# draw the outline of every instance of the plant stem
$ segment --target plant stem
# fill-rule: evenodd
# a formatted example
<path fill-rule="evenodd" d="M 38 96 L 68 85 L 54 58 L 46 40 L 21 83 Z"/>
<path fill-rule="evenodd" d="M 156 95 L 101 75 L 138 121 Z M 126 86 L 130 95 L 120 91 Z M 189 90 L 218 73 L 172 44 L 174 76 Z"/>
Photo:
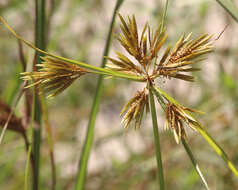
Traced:
<path fill-rule="evenodd" d="M 228 0 L 216 0 L 227 12 L 231 15 L 236 22 L 238 22 L 238 9 L 234 3 L 232 1 Z"/>
<path fill-rule="evenodd" d="M 195 170 L 205 186 L 207 190 L 209 190 L 208 184 L 207 183 L 201 171 L 195 158 L 193 155 L 193 154 L 185 140 L 183 136 L 181 139 L 184 147 L 190 159 Z"/>
<path fill-rule="evenodd" d="M 216 142 L 211 136 L 204 128 L 205 127 L 202 127 L 197 129 L 199 132 L 203 137 L 210 145 L 215 151 L 226 163 L 228 167 L 233 173 L 238 179 L 238 172 L 235 166 L 234 165 L 229 159 L 227 155 L 224 151 Z"/>
<path fill-rule="evenodd" d="M 163 171 L 161 155 L 160 146 L 159 133 L 157 121 L 156 109 L 155 108 L 154 96 L 153 96 L 151 88 L 149 90 L 150 103 L 150 107 L 152 119 L 153 128 L 154 138 L 155 150 L 157 162 L 158 174 L 158 180 L 160 188 L 160 190 L 164 190 L 165 189 L 164 184 L 164 180 Z"/>
<path fill-rule="evenodd" d="M 40 167 L 40 156 L 41 136 L 41 121 L 42 113 L 40 103 L 40 99 L 38 95 L 37 89 L 35 89 L 35 109 L 34 120 L 38 125 L 35 129 L 34 127 L 33 136 L 33 149 L 36 177 L 36 181 L 34 181 L 33 186 L 33 190 L 38 190 L 39 188 Z M 37 48 L 44 50 L 45 48 L 45 0 L 35 0 L 35 44 Z M 34 61 L 33 69 L 37 71 L 36 64 L 40 64 L 40 58 L 41 54 L 40 52 L 36 52 L 35 63 Z"/>
<path fill-rule="evenodd" d="M 99 105 L 103 89 L 103 77 L 101 74 L 98 79 L 96 93 L 94 98 L 90 116 L 90 119 L 88 125 L 87 135 L 84 144 L 80 159 L 77 177 L 76 180 L 76 184 L 75 189 L 78 190 L 83 190 L 85 185 L 86 180 L 87 170 L 88 161 L 93 142 L 95 122 L 99 107 Z M 108 33 L 107 40 L 104 52 L 104 54 L 101 67 L 105 67 L 107 61 L 104 57 L 108 55 L 111 42 L 112 31 L 114 24 L 117 10 L 119 9 L 124 0 L 117 0 L 116 6 L 115 6 L 112 19 L 111 21 L 110 28 Z"/>
<path fill-rule="evenodd" d="M 44 125 L 46 130 L 48 142 L 49 147 L 49 151 L 51 167 L 51 175 L 52 181 L 51 190 L 55 190 L 56 182 L 56 169 L 55 165 L 54 148 L 54 144 L 52 134 L 52 129 L 49 121 L 48 114 L 49 116 L 48 107 L 46 101 L 44 98 L 43 94 L 39 95 L 41 103 L 42 117 L 43 122 L 44 120 Z"/>

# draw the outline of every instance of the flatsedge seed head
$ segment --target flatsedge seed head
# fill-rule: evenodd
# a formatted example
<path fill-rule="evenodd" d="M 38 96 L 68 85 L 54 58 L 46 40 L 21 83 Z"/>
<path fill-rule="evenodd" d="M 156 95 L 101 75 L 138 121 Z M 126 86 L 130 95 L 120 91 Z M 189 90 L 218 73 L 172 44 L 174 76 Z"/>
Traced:
<path fill-rule="evenodd" d="M 205 34 L 195 39 L 191 39 L 192 34 L 190 33 L 186 38 L 184 34 L 183 34 L 177 42 L 170 52 L 170 48 L 167 48 L 158 65 L 155 74 L 157 76 L 162 76 L 170 78 L 176 78 L 187 81 L 192 82 L 194 81 L 194 77 L 186 74 L 183 73 L 185 72 L 191 72 L 200 71 L 198 70 L 200 69 L 191 67 L 191 65 L 198 62 L 202 60 L 204 55 L 213 51 L 213 48 L 212 43 L 210 40 L 212 36 L 212 35 Z"/>
<path fill-rule="evenodd" d="M 134 124 L 135 129 L 139 128 L 141 124 L 142 119 L 144 112 L 144 108 L 148 106 L 148 91 L 145 87 L 145 89 L 141 91 L 138 91 L 134 97 L 124 106 L 121 112 L 121 115 L 125 114 L 124 115 L 122 120 L 122 124 L 123 122 L 125 128 L 128 128 L 132 120 L 134 120 L 135 123 Z"/>
<path fill-rule="evenodd" d="M 127 56 L 117 52 L 117 56 L 118 60 L 107 57 L 107 59 L 112 63 L 107 65 L 108 68 L 118 71 L 129 73 L 137 74 L 145 76 L 147 73 L 152 62 L 156 57 L 161 48 L 164 44 L 167 38 L 167 34 L 166 34 L 164 29 L 160 32 L 161 28 L 160 24 L 156 31 L 154 35 L 150 28 L 147 22 L 140 36 L 138 30 L 136 19 L 134 15 L 125 19 L 118 13 L 121 23 L 120 28 L 122 33 L 117 37 L 118 41 L 121 45 L 136 61 L 131 61 Z"/>
<path fill-rule="evenodd" d="M 185 124 L 191 128 L 192 129 L 196 131 L 196 128 L 200 126 L 200 125 L 188 112 L 188 111 L 192 112 L 201 113 L 192 109 L 180 106 L 172 103 L 168 103 L 167 107 L 165 111 L 166 115 L 165 124 L 165 130 L 167 130 L 169 129 L 173 131 L 174 137 L 177 144 L 179 144 L 181 139 L 181 137 L 186 137 L 186 133 L 184 128 Z"/>
<path fill-rule="evenodd" d="M 58 59 L 47 56 L 48 57 L 42 57 L 42 63 L 37 65 L 37 66 L 41 68 L 37 71 L 20 73 L 22 74 L 22 79 L 28 81 L 33 81 L 33 83 L 25 87 L 27 88 L 34 86 L 35 86 L 39 87 L 40 91 L 48 95 L 47 98 L 53 97 L 59 94 L 71 85 L 76 79 L 85 74 L 89 72 L 85 69 L 81 68 L 78 66 Z"/>
<path fill-rule="evenodd" d="M 118 13 L 121 22 L 120 26 L 121 32 L 118 36 L 117 39 L 121 46 L 125 49 L 129 56 L 119 52 L 116 53 L 117 58 L 105 57 L 109 62 L 106 66 L 110 69 L 113 70 L 136 75 L 143 76 L 148 85 L 149 84 L 155 85 L 153 80 L 159 77 L 164 77 L 169 79 L 174 78 L 190 82 L 194 82 L 194 77 L 188 73 L 193 72 L 200 71 L 200 68 L 194 67 L 194 64 L 204 60 L 205 55 L 213 51 L 212 41 L 211 40 L 212 36 L 207 34 L 202 35 L 194 39 L 192 37 L 192 32 L 187 35 L 183 34 L 174 45 L 168 45 L 164 52 L 161 56 L 157 56 L 165 44 L 168 37 L 166 30 L 160 23 L 154 31 L 149 25 L 147 21 L 143 28 L 141 34 L 138 33 L 138 28 L 135 16 L 129 16 L 125 18 Z M 169 102 L 167 108 L 166 107 L 167 103 L 163 103 L 163 107 L 166 111 L 166 120 L 164 126 L 165 129 L 170 129 L 173 131 L 176 142 L 179 143 L 182 137 L 186 136 L 184 128 L 185 124 L 195 130 L 199 124 L 188 112 L 198 112 L 195 110 L 176 105 Z M 135 121 L 135 128 L 139 128 L 144 111 L 144 109 L 149 110 L 148 95 L 148 88 L 138 92 L 123 108 L 120 114 L 123 117 L 122 122 L 126 129 L 132 121 Z"/>

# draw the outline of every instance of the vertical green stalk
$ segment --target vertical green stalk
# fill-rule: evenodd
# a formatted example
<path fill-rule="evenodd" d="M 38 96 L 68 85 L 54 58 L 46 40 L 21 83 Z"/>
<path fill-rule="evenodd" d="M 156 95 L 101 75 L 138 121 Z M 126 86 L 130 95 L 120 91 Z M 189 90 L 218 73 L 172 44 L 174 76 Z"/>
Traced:
<path fill-rule="evenodd" d="M 75 189 L 78 190 L 83 190 L 85 185 L 86 178 L 87 172 L 87 166 L 89 157 L 93 142 L 94 134 L 94 130 L 95 122 L 99 107 L 99 105 L 103 89 L 103 77 L 101 74 L 98 79 L 95 97 L 94 98 L 90 116 L 90 119 L 88 124 L 87 135 L 84 144 L 79 163 Z M 106 56 L 108 55 L 111 42 L 112 30 L 115 22 L 116 14 L 124 0 L 117 0 L 116 6 L 115 6 L 112 19 L 111 21 L 110 28 L 108 33 L 106 45 L 104 50 L 104 54 L 102 62 L 101 67 L 105 67 L 106 63 L 105 55 Z"/>
<path fill-rule="evenodd" d="M 164 190 L 165 189 L 164 180 L 163 171 L 161 155 L 160 146 L 159 133 L 157 119 L 156 111 L 155 106 L 154 97 L 151 88 L 149 90 L 150 107 L 152 119 L 153 128 L 154 138 L 155 150 L 157 162 L 158 174 L 158 180 L 160 188 L 160 190 Z"/>
<path fill-rule="evenodd" d="M 35 89 L 35 101 L 34 99 L 35 105 L 35 111 L 34 120 L 38 125 L 39 126 L 35 128 L 33 132 L 33 151 L 35 163 L 35 170 L 36 174 L 35 175 L 36 179 L 34 183 L 33 184 L 33 190 L 38 190 L 39 188 L 40 165 L 40 154 L 41 134 L 41 128 L 40 130 L 42 113 L 40 103 L 40 99 L 37 92 L 37 89 Z M 35 0 L 35 45 L 40 49 L 44 50 L 45 48 L 45 0 Z M 40 63 L 40 58 L 41 54 L 38 52 L 36 52 L 35 62 L 33 68 L 35 70 L 37 70 L 36 65 Z"/>

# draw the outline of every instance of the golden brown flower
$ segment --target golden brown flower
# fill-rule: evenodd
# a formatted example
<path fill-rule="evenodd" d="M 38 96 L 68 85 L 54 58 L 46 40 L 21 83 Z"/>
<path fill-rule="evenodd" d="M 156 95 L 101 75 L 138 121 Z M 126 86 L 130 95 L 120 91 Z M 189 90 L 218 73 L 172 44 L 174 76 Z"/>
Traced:
<path fill-rule="evenodd" d="M 147 79 L 154 79 L 161 76 L 171 78 L 171 77 L 180 79 L 191 82 L 194 81 L 194 77 L 183 73 L 198 71 L 201 69 L 191 67 L 191 65 L 198 62 L 202 60 L 202 56 L 206 54 L 211 52 L 213 47 L 210 40 L 212 36 L 207 34 L 205 34 L 195 39 L 191 39 L 192 34 L 190 33 L 186 38 L 184 33 L 171 50 L 170 46 L 167 48 L 159 62 L 157 63 L 158 54 L 161 48 L 164 44 L 168 36 L 164 29 L 159 25 L 156 31 L 151 30 L 149 25 L 146 23 L 140 37 L 139 37 L 135 16 L 129 17 L 126 23 L 125 19 L 119 14 L 118 14 L 121 21 L 120 27 L 122 32 L 117 39 L 122 46 L 136 61 L 133 61 L 125 55 L 121 54 L 123 53 L 116 52 L 118 60 L 109 57 L 105 57 L 112 63 L 107 65 L 110 69 L 119 71 L 143 76 Z M 153 68 L 149 68 L 152 66 L 153 64 Z"/>
<path fill-rule="evenodd" d="M 107 57 L 107 59 L 111 61 L 112 64 L 108 64 L 107 67 L 124 72 L 126 72 L 147 76 L 151 64 L 153 59 L 156 58 L 159 51 L 162 46 L 167 39 L 167 35 L 163 29 L 161 32 L 161 26 L 158 27 L 155 33 L 151 32 L 149 25 L 146 23 L 140 37 L 138 33 L 136 20 L 134 15 L 131 17 L 128 16 L 128 22 L 126 22 L 122 16 L 118 14 L 121 21 L 120 27 L 122 32 L 117 39 L 119 42 L 130 55 L 133 56 L 137 63 L 135 63 L 126 56 L 122 54 L 117 52 L 117 56 L 119 60 L 114 59 Z"/>
<path fill-rule="evenodd" d="M 191 39 L 192 34 L 190 33 L 186 38 L 184 33 L 173 47 L 168 46 L 161 58 L 158 58 L 158 54 L 164 44 L 168 36 L 164 29 L 160 24 L 155 31 L 151 30 L 149 25 L 146 23 L 142 31 L 141 35 L 138 34 L 137 23 L 134 15 L 126 20 L 118 13 L 121 23 L 120 28 L 122 32 L 117 39 L 121 45 L 133 59 L 131 59 L 122 53 L 116 52 L 118 60 L 109 57 L 105 57 L 111 62 L 106 66 L 113 70 L 129 73 L 142 76 L 148 84 L 154 85 L 154 79 L 161 76 L 171 78 L 171 77 L 181 79 L 187 81 L 194 81 L 194 77 L 186 74 L 186 73 L 200 70 L 201 69 L 192 67 L 191 65 L 202 60 L 202 56 L 212 51 L 212 43 L 210 40 L 212 36 L 207 34 L 201 36 L 195 39 Z M 185 131 L 183 127 L 184 123 L 186 123 L 191 127 L 197 125 L 197 122 L 190 117 L 185 111 L 193 111 L 186 108 L 169 103 L 166 112 L 167 117 L 166 120 L 166 128 L 171 128 L 174 132 L 176 142 L 180 141 L 181 136 L 185 136 Z M 144 105 L 148 105 L 148 93 L 144 90 L 137 93 L 137 95 L 129 101 L 127 105 L 122 110 L 121 114 L 127 111 L 123 118 L 122 122 L 123 122 L 127 128 L 129 124 L 135 118 L 135 127 L 140 126 L 142 116 L 139 114 L 143 114 Z"/>
<path fill-rule="evenodd" d="M 207 34 L 201 36 L 196 39 L 192 40 L 191 37 L 191 33 L 186 37 L 186 39 L 184 33 L 175 45 L 171 52 L 170 51 L 171 47 L 168 47 L 159 63 L 155 72 L 157 76 L 160 75 L 168 77 L 178 78 L 186 81 L 190 81 L 190 82 L 194 81 L 194 77 L 193 76 L 182 74 L 185 72 L 189 72 L 201 70 L 197 68 L 187 67 L 202 60 L 200 57 L 203 55 L 211 52 L 213 47 L 211 44 L 210 40 L 212 36 Z"/>
<path fill-rule="evenodd" d="M 135 122 L 134 126 L 135 128 L 136 129 L 140 127 L 145 107 L 146 107 L 147 112 L 149 110 L 148 95 L 148 91 L 145 87 L 145 89 L 141 91 L 138 91 L 136 95 L 124 106 L 120 114 L 121 115 L 125 114 L 122 120 L 122 124 L 123 122 L 126 129 L 134 118 Z"/>
<path fill-rule="evenodd" d="M 33 86 L 38 86 L 40 90 L 47 94 L 48 94 L 47 98 L 53 97 L 57 95 L 63 91 L 73 83 L 76 79 L 85 74 L 89 72 L 85 69 L 79 67 L 79 66 L 59 60 L 55 58 L 50 57 L 46 56 L 48 57 L 42 57 L 43 61 L 42 63 L 37 65 L 37 66 L 42 67 L 38 70 L 40 71 L 30 72 L 26 72 L 22 73 L 23 77 L 22 78 L 23 80 L 32 81 L 34 82 L 26 87 L 27 88 Z"/>
<path fill-rule="evenodd" d="M 165 127 L 164 125 L 165 130 L 167 130 L 169 129 L 173 131 L 173 134 L 177 144 L 180 142 L 181 138 L 182 137 L 186 137 L 186 133 L 184 127 L 185 124 L 194 130 L 196 130 L 197 127 L 199 127 L 199 123 L 188 113 L 187 113 L 188 111 L 192 112 L 196 112 L 201 113 L 199 111 L 184 107 L 172 103 L 168 103 L 166 110 L 166 114 Z"/>

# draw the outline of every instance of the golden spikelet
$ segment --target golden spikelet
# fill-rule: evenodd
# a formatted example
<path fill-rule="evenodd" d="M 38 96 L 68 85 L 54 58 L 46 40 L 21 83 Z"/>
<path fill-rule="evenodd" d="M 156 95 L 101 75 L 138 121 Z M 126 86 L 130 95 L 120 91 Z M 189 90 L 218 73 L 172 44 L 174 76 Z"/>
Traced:
<path fill-rule="evenodd" d="M 105 57 L 112 63 L 107 64 L 107 67 L 113 70 L 144 76 L 145 78 L 152 79 L 162 76 L 170 78 L 174 78 L 181 79 L 186 81 L 193 82 L 195 77 L 185 74 L 189 72 L 199 71 L 201 69 L 191 67 L 191 65 L 198 62 L 202 60 L 202 56 L 206 54 L 211 52 L 213 47 L 211 40 L 212 35 L 205 34 L 195 39 L 191 39 L 192 34 L 190 33 L 186 38 L 184 33 L 173 47 L 172 49 L 169 45 L 158 64 L 157 59 L 159 51 L 166 41 L 168 35 L 163 27 L 163 30 L 160 24 L 155 32 L 151 29 L 147 22 L 142 31 L 141 36 L 139 36 L 137 26 L 136 20 L 134 14 L 131 18 L 129 15 L 127 21 L 118 13 L 121 23 L 120 27 L 122 32 L 117 39 L 122 46 L 137 62 L 133 61 L 125 55 L 121 54 L 123 53 L 116 52 L 118 60 L 109 57 Z M 152 63 L 155 63 L 157 66 L 150 69 Z M 153 73 L 149 73 L 151 69 Z"/>
<path fill-rule="evenodd" d="M 38 70 L 40 71 L 31 72 L 27 72 L 21 73 L 23 75 L 21 79 L 28 81 L 32 81 L 34 82 L 26 87 L 27 88 L 28 88 L 32 86 L 38 86 L 40 90 L 46 94 L 48 94 L 47 98 L 53 97 L 57 95 L 63 91 L 73 83 L 76 79 L 85 74 L 89 72 L 85 69 L 79 67 L 79 66 L 69 63 L 50 57 L 46 56 L 48 57 L 42 57 L 43 61 L 42 63 L 37 65 L 37 66 L 42 67 Z"/>
<path fill-rule="evenodd" d="M 184 124 L 186 124 L 191 128 L 194 130 L 195 130 L 197 129 L 195 128 L 200 126 L 198 122 L 186 112 L 188 111 L 193 112 L 202 113 L 202 112 L 188 108 L 180 106 L 177 105 L 172 103 L 168 103 L 167 107 L 165 111 L 166 115 L 165 125 L 164 126 L 165 130 L 169 130 L 168 129 L 172 130 L 177 144 L 179 144 L 181 139 L 181 137 L 186 137 L 186 133 L 184 128 Z"/>
<path fill-rule="evenodd" d="M 146 75 L 148 71 L 153 59 L 157 57 L 158 52 L 167 39 L 167 35 L 164 30 L 161 33 L 161 26 L 159 26 L 154 34 L 150 29 L 149 25 L 146 23 L 140 37 L 138 33 L 136 20 L 134 14 L 132 17 L 128 16 L 128 22 L 126 22 L 122 16 L 118 14 L 121 21 L 120 27 L 122 32 L 117 39 L 124 49 L 132 56 L 138 61 L 135 63 L 126 56 L 120 53 L 117 53 L 118 60 L 113 59 L 109 57 L 106 58 L 113 64 L 108 64 L 107 67 L 116 70 L 124 72 L 131 72 L 137 74 Z"/>
<path fill-rule="evenodd" d="M 135 120 L 135 124 L 134 125 L 135 129 L 139 128 L 141 124 L 142 119 L 144 112 L 145 106 L 147 111 L 149 110 L 148 95 L 148 91 L 145 87 L 145 89 L 141 91 L 138 91 L 136 95 L 124 106 L 120 114 L 121 115 L 125 114 L 124 115 L 122 121 L 122 123 L 124 123 L 125 128 L 129 128 L 128 127 L 132 120 Z"/>
<path fill-rule="evenodd" d="M 212 47 L 210 40 L 212 36 L 207 34 L 205 34 L 193 40 L 191 38 L 191 33 L 186 37 L 186 39 L 184 34 L 183 34 L 175 45 L 171 52 L 170 53 L 171 48 L 170 45 L 167 49 L 161 59 L 157 67 L 155 74 L 157 76 L 163 76 L 176 78 L 191 82 L 194 81 L 194 77 L 189 75 L 184 74 L 184 73 L 189 72 L 199 71 L 201 69 L 189 67 L 187 67 L 202 60 L 200 57 L 208 53 L 212 52 L 213 45 Z"/>

